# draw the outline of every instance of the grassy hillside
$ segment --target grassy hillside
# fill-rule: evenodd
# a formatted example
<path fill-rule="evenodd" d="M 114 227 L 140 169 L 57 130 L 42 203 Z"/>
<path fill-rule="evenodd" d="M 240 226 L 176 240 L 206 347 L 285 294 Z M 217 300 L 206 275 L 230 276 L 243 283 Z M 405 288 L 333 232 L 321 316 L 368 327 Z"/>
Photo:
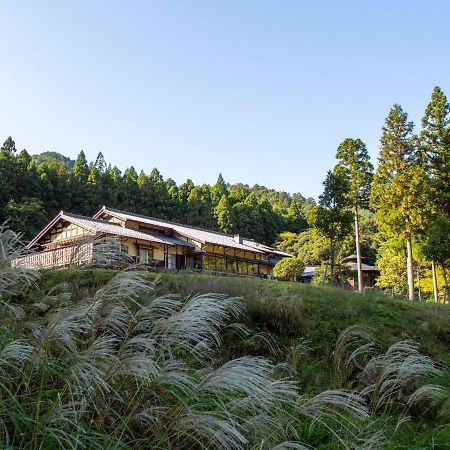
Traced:
<path fill-rule="evenodd" d="M 265 355 L 276 361 L 286 361 L 296 367 L 298 380 L 304 392 L 313 394 L 331 388 L 342 387 L 340 377 L 334 372 L 332 362 L 336 341 L 340 333 L 349 326 L 359 325 L 369 330 L 381 347 L 385 349 L 399 340 L 412 339 L 420 343 L 420 350 L 438 362 L 450 367 L 450 309 L 448 305 L 421 303 L 391 298 L 377 292 L 369 292 L 363 295 L 343 290 L 294 283 L 266 280 L 187 274 L 161 274 L 157 289 L 158 294 L 175 293 L 185 297 L 200 293 L 220 293 L 243 298 L 246 305 L 246 313 L 240 320 L 256 332 L 268 332 L 278 346 L 278 351 L 272 351 L 264 341 L 228 339 L 221 356 L 225 359 L 245 355 Z M 395 432 L 396 416 L 379 418 L 390 442 L 387 448 L 447 448 L 450 441 L 450 409 L 448 401 L 432 416 L 410 421 Z M 70 282 L 73 292 L 83 295 L 88 291 L 100 287 L 114 275 L 115 271 L 101 270 L 61 270 L 49 272 L 41 281 L 44 289 L 54 286 L 56 282 Z M 450 377 L 447 369 L 445 375 L 434 381 L 450 388 Z M 155 278 L 156 274 L 148 273 L 149 278 Z M 301 351 L 306 345 L 310 351 Z"/>

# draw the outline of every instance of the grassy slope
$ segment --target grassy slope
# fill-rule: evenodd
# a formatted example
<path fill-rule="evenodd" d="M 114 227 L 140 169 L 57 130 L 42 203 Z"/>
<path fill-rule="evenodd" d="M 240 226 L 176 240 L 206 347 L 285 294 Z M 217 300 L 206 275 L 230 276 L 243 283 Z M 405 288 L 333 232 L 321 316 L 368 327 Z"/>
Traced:
<path fill-rule="evenodd" d="M 162 274 L 157 293 L 176 293 L 182 296 L 213 292 L 242 297 L 247 305 L 247 314 L 241 321 L 257 331 L 269 331 L 280 346 L 281 352 L 272 357 L 289 362 L 297 368 L 300 383 L 305 392 L 315 392 L 338 386 L 338 381 L 332 371 L 331 363 L 334 346 L 339 333 L 350 325 L 361 325 L 370 330 L 372 334 L 384 348 L 399 340 L 409 338 L 420 343 L 421 351 L 450 367 L 450 309 L 449 305 L 424 304 L 393 299 L 372 291 L 363 295 L 343 290 L 294 283 L 255 279 L 248 279 L 190 274 Z M 450 432 L 448 428 L 435 441 L 434 447 L 431 447 L 431 435 L 436 433 L 440 426 L 449 422 L 450 406 L 446 404 L 437 421 L 410 425 L 410 433 L 396 436 L 398 440 L 391 448 L 447 448 L 446 442 L 450 440 Z M 53 285 L 54 281 L 70 281 L 76 289 L 87 289 L 104 284 L 115 272 L 105 270 L 62 270 L 49 273 L 43 284 Z M 235 339 L 227 341 L 225 358 L 250 353 L 263 353 L 268 351 L 263 345 L 239 343 Z M 299 340 L 307 338 L 312 349 L 309 353 L 298 358 L 291 349 Z M 450 388 L 450 375 L 448 370 L 446 375 L 440 382 Z"/>

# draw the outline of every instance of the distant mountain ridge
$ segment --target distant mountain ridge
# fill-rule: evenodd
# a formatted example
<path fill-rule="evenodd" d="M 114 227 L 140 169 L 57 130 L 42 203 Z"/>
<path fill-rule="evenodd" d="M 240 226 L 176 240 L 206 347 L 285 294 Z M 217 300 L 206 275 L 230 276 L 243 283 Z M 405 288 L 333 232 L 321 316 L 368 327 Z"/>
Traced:
<path fill-rule="evenodd" d="M 57 152 L 51 151 L 47 151 L 42 153 L 31 156 L 36 163 L 38 165 L 44 162 L 47 162 L 51 160 L 56 160 L 60 164 L 64 164 L 70 173 L 73 169 L 76 160 L 73 160 L 68 157 L 61 154 Z"/>

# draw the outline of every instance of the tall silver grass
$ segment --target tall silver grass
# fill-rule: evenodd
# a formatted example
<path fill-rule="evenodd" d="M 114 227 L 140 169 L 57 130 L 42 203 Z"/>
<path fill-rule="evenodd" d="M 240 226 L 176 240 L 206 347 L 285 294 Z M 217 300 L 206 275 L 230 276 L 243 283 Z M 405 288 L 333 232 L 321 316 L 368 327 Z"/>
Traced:
<path fill-rule="evenodd" d="M 24 318 L 24 312 L 22 306 L 14 303 L 14 296 L 24 291 L 35 283 L 39 277 L 39 273 L 20 266 L 12 267 L 13 261 L 25 253 L 25 246 L 22 240 L 22 235 L 16 233 L 7 227 L 6 222 L 0 226 L 0 317 L 7 314 L 11 315 L 14 319 L 18 320 Z"/>
<path fill-rule="evenodd" d="M 0 441 L 6 447 L 25 448 L 220 448 L 225 449 L 264 448 L 307 448 L 300 442 L 302 427 L 319 423 L 328 428 L 335 444 L 348 449 L 358 435 L 358 424 L 367 420 L 367 408 L 361 395 L 343 390 L 327 391 L 311 398 L 300 394 L 296 383 L 290 377 L 282 378 L 280 374 L 293 372 L 260 357 L 248 356 L 217 365 L 218 354 L 223 344 L 223 334 L 231 322 L 237 319 L 245 308 L 239 299 L 216 294 L 199 295 L 186 299 L 174 295 L 154 297 L 154 285 L 143 272 L 130 269 L 120 272 L 91 296 L 78 298 L 67 291 L 68 286 L 60 285 L 48 293 L 21 303 L 22 315 L 13 322 L 1 315 L 0 322 L 5 332 L 0 333 Z M 38 274 L 7 266 L 6 261 L 20 253 L 21 247 L 17 236 L 2 229 L 0 236 L 4 271 L 0 299 L 5 303 L 13 293 L 24 292 L 21 285 L 35 282 Z M 270 343 L 270 338 L 261 334 L 260 341 Z M 232 328 L 249 337 L 243 327 Z"/>
<path fill-rule="evenodd" d="M 399 341 L 388 348 L 386 352 L 382 353 L 372 337 L 364 330 L 358 327 L 351 327 L 343 331 L 338 340 L 335 356 L 335 368 L 348 376 L 350 366 L 354 369 L 353 376 L 362 395 L 366 397 L 373 412 L 388 412 L 392 410 L 406 411 L 420 404 L 423 407 L 445 396 L 446 391 L 443 387 L 433 384 L 421 385 L 422 380 L 432 377 L 437 377 L 443 375 L 443 367 L 433 362 L 431 358 L 421 353 L 418 344 L 410 340 Z"/>
<path fill-rule="evenodd" d="M 131 446 L 145 448 L 208 448 L 241 449 L 253 446 L 268 448 L 280 444 L 282 448 L 304 448 L 299 441 L 302 424 L 317 420 L 327 424 L 330 418 L 336 417 L 330 431 L 342 440 L 337 430 L 345 417 L 347 429 L 366 416 L 366 407 L 357 396 L 339 391 L 330 391 L 309 399 L 300 396 L 295 382 L 289 379 L 277 379 L 278 367 L 261 357 L 243 357 L 215 367 L 213 358 L 222 343 L 221 330 L 242 311 L 242 304 L 238 300 L 212 294 L 193 297 L 187 301 L 173 296 L 149 298 L 152 285 L 142 273 L 128 271 L 120 274 L 91 298 L 43 310 L 29 309 L 23 322 L 28 328 L 21 328 L 22 339 L 10 341 L 0 347 L 0 388 L 9 383 L 20 402 L 7 401 L 3 391 L 0 406 L 3 412 L 13 409 L 16 420 L 7 420 L 0 429 L 2 440 L 10 444 L 34 447 L 57 446 L 67 448 L 91 448 L 101 433 L 109 435 L 103 443 L 106 447 Z M 126 306 L 126 298 L 130 293 L 125 283 L 132 285 L 145 296 L 138 297 L 133 291 L 133 300 Z"/>

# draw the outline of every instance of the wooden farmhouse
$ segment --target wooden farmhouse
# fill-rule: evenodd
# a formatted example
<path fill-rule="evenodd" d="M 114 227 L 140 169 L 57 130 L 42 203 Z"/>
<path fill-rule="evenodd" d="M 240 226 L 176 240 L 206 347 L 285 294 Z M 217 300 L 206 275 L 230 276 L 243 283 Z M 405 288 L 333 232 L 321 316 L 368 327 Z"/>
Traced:
<path fill-rule="evenodd" d="M 348 274 L 343 287 L 350 287 L 354 289 L 358 286 L 358 279 L 357 256 L 353 254 L 342 259 L 342 264 L 348 267 Z M 380 269 L 362 262 L 363 284 L 366 287 L 375 287 L 376 281 L 380 274 Z M 300 281 L 306 283 L 310 283 L 318 266 L 306 266 L 303 273 L 300 278 Z M 364 261 L 366 257 L 362 257 L 362 261 Z"/>
<path fill-rule="evenodd" d="M 369 265 L 364 263 L 365 257 L 362 257 L 362 263 L 363 285 L 372 287 L 375 286 L 376 280 L 380 274 L 380 269 L 374 266 Z M 350 270 L 351 274 L 347 281 L 353 289 L 357 287 L 358 281 L 357 255 L 353 254 L 348 256 L 343 259 L 343 263 L 347 264 Z"/>
<path fill-rule="evenodd" d="M 264 245 L 238 235 L 231 235 L 135 214 L 110 208 L 103 206 L 92 218 L 68 213 L 62 211 L 28 244 L 29 254 L 13 262 L 22 266 L 35 268 L 64 267 L 74 264 L 84 264 L 95 265 L 105 261 L 105 252 L 97 250 L 108 248 L 109 261 L 114 260 L 114 254 L 111 249 L 117 248 L 116 257 L 125 255 L 130 261 L 155 267 L 176 270 L 189 269 L 257 276 L 270 276 L 274 265 L 280 258 L 292 256 L 275 248 Z"/>

